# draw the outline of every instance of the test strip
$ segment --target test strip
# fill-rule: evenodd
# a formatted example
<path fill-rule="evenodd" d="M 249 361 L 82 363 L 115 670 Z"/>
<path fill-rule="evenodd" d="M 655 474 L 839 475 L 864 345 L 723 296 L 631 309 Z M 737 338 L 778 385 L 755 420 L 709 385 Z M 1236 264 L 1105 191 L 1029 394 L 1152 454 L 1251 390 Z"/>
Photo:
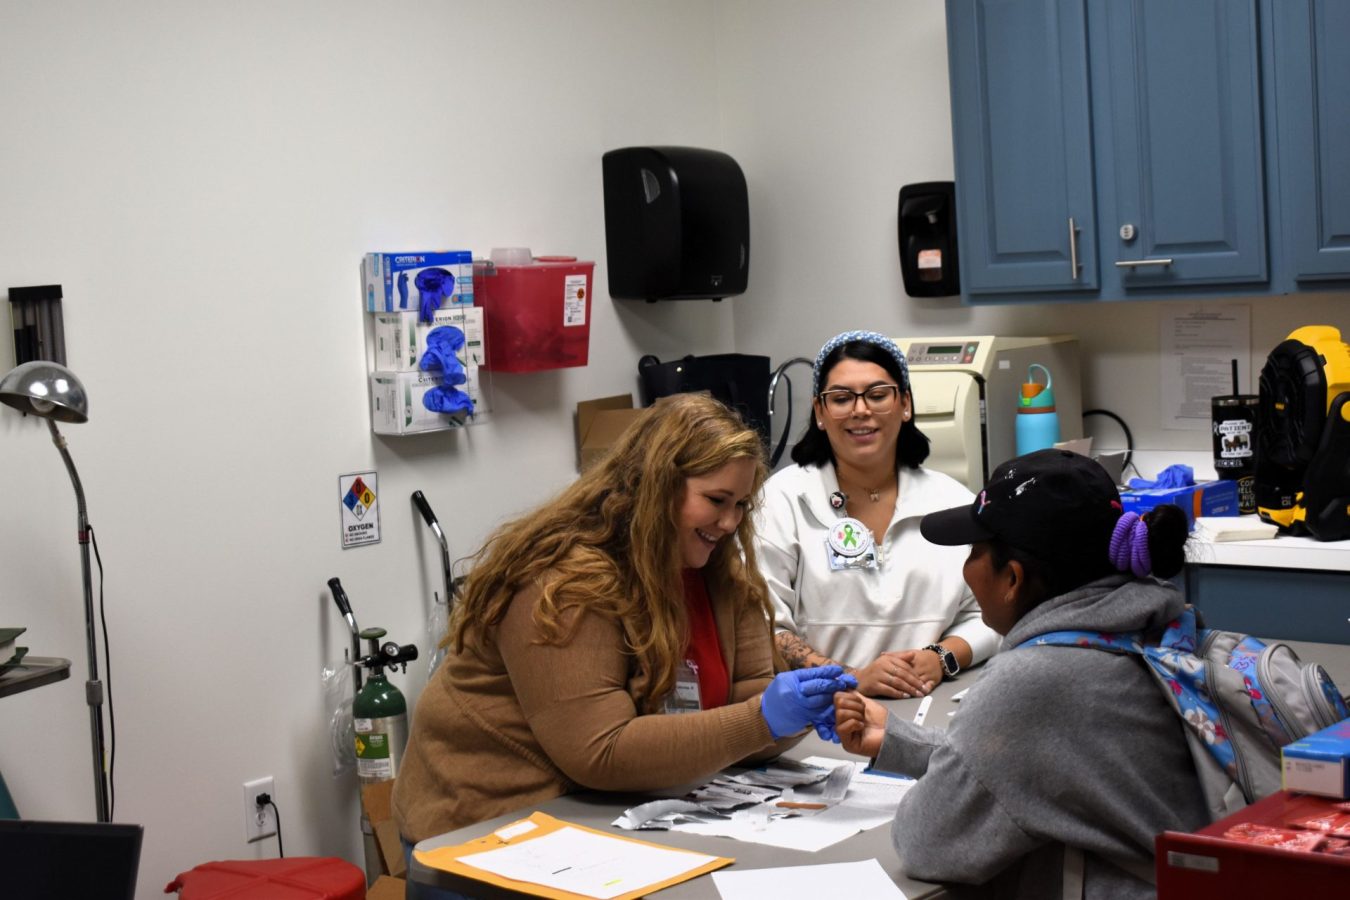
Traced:
<path fill-rule="evenodd" d="M 918 725 L 922 725 L 931 706 L 933 698 L 931 694 L 923 698 L 913 719 L 914 724 Z"/>

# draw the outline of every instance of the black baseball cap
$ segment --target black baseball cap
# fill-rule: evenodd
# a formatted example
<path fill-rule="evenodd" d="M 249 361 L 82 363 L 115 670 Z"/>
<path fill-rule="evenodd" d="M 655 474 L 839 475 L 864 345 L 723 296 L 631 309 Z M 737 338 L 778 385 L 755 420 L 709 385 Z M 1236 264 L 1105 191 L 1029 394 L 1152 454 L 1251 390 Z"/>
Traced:
<path fill-rule="evenodd" d="M 1072 561 L 1085 563 L 1107 555 L 1112 531 L 1123 510 L 1115 482 L 1098 463 L 1080 454 L 1058 449 L 1046 449 L 1018 457 L 999 465 L 972 504 L 927 514 L 921 521 L 921 535 L 938 545 L 961 545 L 998 539 L 1045 562 Z"/>

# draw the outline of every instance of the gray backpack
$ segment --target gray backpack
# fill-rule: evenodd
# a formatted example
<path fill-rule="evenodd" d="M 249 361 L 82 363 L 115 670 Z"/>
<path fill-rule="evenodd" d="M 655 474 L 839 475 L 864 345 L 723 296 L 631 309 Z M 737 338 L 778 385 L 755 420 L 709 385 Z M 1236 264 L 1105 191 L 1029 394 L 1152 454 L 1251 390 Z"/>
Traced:
<path fill-rule="evenodd" d="M 1190 607 L 1170 625 L 1158 645 L 1142 645 L 1139 635 L 1064 631 L 1040 635 L 1021 645 L 1054 645 L 1088 647 L 1140 655 L 1186 726 L 1185 733 L 1212 819 L 1222 818 L 1282 788 L 1281 747 L 1350 717 L 1350 708 L 1322 665 L 1302 662 L 1288 644 L 1268 643 L 1246 634 L 1212 629 L 1197 629 L 1195 611 Z"/>
<path fill-rule="evenodd" d="M 1158 645 L 1143 645 L 1137 633 L 1111 634 L 1080 631 L 1061 631 L 1039 635 L 1018 646 L 1044 645 L 1092 648 L 1139 655 L 1185 724 L 1184 732 L 1212 821 L 1222 818 L 1282 788 L 1281 747 L 1350 717 L 1350 711 L 1339 689 L 1320 664 L 1303 663 L 1288 644 L 1268 643 L 1243 633 L 1197 628 L 1194 609 L 1189 608 L 1171 624 Z M 1081 849 L 1066 846 L 1062 886 L 1063 900 L 1076 900 L 1084 895 L 1084 861 Z M 1154 869 L 1136 860 L 1109 860 L 1144 881 L 1154 883 Z"/>

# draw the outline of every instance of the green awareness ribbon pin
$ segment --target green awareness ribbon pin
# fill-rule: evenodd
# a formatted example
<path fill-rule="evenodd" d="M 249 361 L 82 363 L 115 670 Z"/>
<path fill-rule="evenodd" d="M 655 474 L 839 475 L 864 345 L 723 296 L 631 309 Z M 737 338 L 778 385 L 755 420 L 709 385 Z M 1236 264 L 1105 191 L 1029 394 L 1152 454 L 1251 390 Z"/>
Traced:
<path fill-rule="evenodd" d="M 843 546 L 848 547 L 857 547 L 857 537 L 851 524 L 845 523 L 844 528 Z"/>

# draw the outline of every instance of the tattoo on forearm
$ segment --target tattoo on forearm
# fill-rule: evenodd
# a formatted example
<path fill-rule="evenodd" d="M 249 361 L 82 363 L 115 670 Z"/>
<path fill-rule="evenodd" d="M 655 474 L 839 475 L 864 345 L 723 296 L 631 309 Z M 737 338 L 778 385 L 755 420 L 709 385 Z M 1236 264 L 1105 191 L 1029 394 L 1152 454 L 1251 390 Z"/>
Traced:
<path fill-rule="evenodd" d="M 799 636 L 787 631 L 779 631 L 775 636 L 776 643 L 786 662 L 794 669 L 831 665 L 843 665 L 812 648 Z M 845 671 L 851 673 L 855 671 L 852 667 L 844 666 Z"/>

